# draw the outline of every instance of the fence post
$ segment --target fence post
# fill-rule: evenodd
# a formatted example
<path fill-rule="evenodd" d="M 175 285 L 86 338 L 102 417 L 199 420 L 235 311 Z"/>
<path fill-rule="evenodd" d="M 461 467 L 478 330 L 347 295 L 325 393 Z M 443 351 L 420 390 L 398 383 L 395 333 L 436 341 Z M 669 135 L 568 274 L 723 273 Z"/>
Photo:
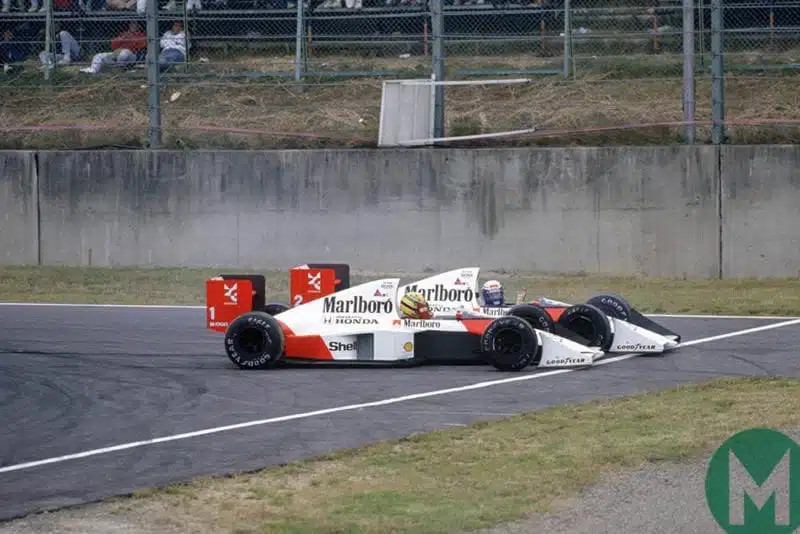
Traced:
<path fill-rule="evenodd" d="M 53 7 L 52 0 L 44 0 L 45 11 L 46 15 L 45 22 L 45 50 L 47 61 L 44 66 L 44 79 L 48 82 L 50 79 L 51 71 L 50 64 L 55 62 L 53 44 L 53 35 L 54 31 L 53 20 Z"/>
<path fill-rule="evenodd" d="M 297 0 L 296 42 L 295 59 L 295 81 L 299 82 L 303 75 L 303 71 L 302 64 L 303 60 L 305 43 L 304 28 L 305 23 L 304 18 L 305 4 L 304 0 Z"/>
<path fill-rule="evenodd" d="M 683 0 L 683 53 L 684 57 L 683 70 L 684 91 L 683 92 L 683 111 L 685 124 L 685 133 L 686 143 L 691 144 L 695 144 L 695 135 L 696 131 L 695 120 L 695 55 L 694 4 L 694 0 Z"/>
<path fill-rule="evenodd" d="M 431 15 L 432 43 L 432 66 L 433 78 L 435 82 L 444 82 L 445 74 L 444 39 L 444 23 L 443 0 L 430 0 Z M 433 85 L 434 97 L 434 132 L 433 137 L 438 138 L 444 137 L 445 133 L 445 116 L 444 85 L 440 84 Z"/>
<path fill-rule="evenodd" d="M 161 148 L 162 140 L 162 127 L 160 97 L 159 64 L 159 43 L 158 10 L 158 0 L 147 0 L 146 7 L 147 49 L 148 106 L 149 127 L 148 132 L 148 149 L 155 149 Z"/>
<path fill-rule="evenodd" d="M 723 34 L 723 11 L 722 0 L 711 0 L 711 23 L 712 71 L 712 142 L 716 145 L 723 143 L 725 134 L 724 127 L 725 114 L 724 91 L 724 68 L 723 53 L 724 49 Z"/>
<path fill-rule="evenodd" d="M 564 3 L 564 60 L 563 71 L 564 79 L 568 79 L 570 75 L 571 47 L 572 36 L 571 11 L 570 0 L 565 0 Z"/>

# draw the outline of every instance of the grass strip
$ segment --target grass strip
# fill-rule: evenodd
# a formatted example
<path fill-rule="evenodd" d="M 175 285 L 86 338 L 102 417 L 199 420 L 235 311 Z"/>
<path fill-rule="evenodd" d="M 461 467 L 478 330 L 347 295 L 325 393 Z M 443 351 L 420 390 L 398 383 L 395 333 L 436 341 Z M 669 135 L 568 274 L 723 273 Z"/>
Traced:
<path fill-rule="evenodd" d="M 504 283 L 511 300 L 518 288 L 526 288 L 530 298 L 542 295 L 570 302 L 581 302 L 599 292 L 619 293 L 644 313 L 706 313 L 711 314 L 800 316 L 800 286 L 795 279 L 743 279 L 709 280 L 647 279 L 628 277 L 604 277 L 600 276 L 556 277 L 522 273 L 504 274 L 482 271 L 481 281 L 495 278 Z M 0 266 L 0 301 L 123 304 L 200 305 L 204 303 L 205 280 L 222 272 L 249 272 L 241 269 L 131 268 L 63 267 L 32 267 Z M 288 302 L 288 271 L 270 271 L 248 270 L 266 275 L 268 300 Z M 435 273 L 358 274 L 352 273 L 351 285 L 382 277 L 399 276 L 404 283 L 430 276 Z"/>
<path fill-rule="evenodd" d="M 795 401 L 800 397 L 800 379 L 729 378 L 637 396 L 555 408 L 492 422 L 483 422 L 346 451 L 282 467 L 226 478 L 207 478 L 162 489 L 139 492 L 131 498 L 118 498 L 99 505 L 105 517 L 151 532 L 236 533 L 402 533 L 425 534 L 466 531 L 518 520 L 533 513 L 549 511 L 550 507 L 610 473 L 659 462 L 706 456 L 733 433 L 751 427 L 796 428 L 800 421 Z"/>

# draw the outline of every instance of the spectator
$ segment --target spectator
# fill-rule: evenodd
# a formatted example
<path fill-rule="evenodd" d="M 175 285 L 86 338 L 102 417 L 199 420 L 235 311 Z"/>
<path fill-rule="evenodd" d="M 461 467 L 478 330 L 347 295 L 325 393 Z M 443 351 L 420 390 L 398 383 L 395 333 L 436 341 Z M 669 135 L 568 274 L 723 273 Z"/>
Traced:
<path fill-rule="evenodd" d="M 108 0 L 107 5 L 108 9 L 113 10 L 128 10 L 133 8 L 136 4 L 136 0 Z"/>
<path fill-rule="evenodd" d="M 47 51 L 43 51 L 39 54 L 40 60 L 45 68 L 52 68 L 53 61 L 60 65 L 68 64 L 73 61 L 77 61 L 81 59 L 81 53 L 79 44 L 69 32 L 65 30 L 60 30 L 60 23 L 54 23 L 54 29 L 58 39 L 55 45 L 55 53 L 49 57 Z"/>
<path fill-rule="evenodd" d="M 18 42 L 14 42 L 14 31 L 6 28 L 3 32 L 3 37 L 0 43 L 0 63 L 2 63 L 4 73 L 10 72 L 15 64 L 22 63 L 26 58 L 29 52 L 23 44 Z"/>
<path fill-rule="evenodd" d="M 43 12 L 45 11 L 44 5 L 40 7 L 40 0 L 31 0 L 31 6 L 28 10 L 28 12 L 34 12 L 38 11 Z M 9 12 L 11 7 L 11 0 L 2 0 L 2 7 L 0 11 L 4 13 Z M 18 1 L 17 6 L 20 11 L 25 9 L 22 1 Z"/>
<path fill-rule="evenodd" d="M 141 59 L 141 53 L 147 49 L 147 38 L 137 22 L 131 21 L 127 30 L 122 32 L 111 41 L 111 46 L 112 52 L 105 52 L 97 54 L 92 58 L 91 66 L 80 70 L 81 72 L 93 74 L 98 74 L 104 65 L 113 66 L 127 66 L 135 63 L 137 59 Z"/>
<path fill-rule="evenodd" d="M 171 29 L 164 33 L 160 41 L 161 51 L 159 57 L 159 64 L 163 67 L 177 63 L 183 63 L 186 59 L 186 41 L 185 34 L 183 30 L 183 23 L 179 21 L 175 21 Z"/>

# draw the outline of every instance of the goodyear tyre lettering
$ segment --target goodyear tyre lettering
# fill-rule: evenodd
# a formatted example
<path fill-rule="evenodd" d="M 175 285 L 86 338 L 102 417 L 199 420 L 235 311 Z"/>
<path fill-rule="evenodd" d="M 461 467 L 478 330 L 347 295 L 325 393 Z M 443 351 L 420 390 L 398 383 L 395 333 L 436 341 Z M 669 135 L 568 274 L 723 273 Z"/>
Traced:
<path fill-rule="evenodd" d="M 240 368 L 245 369 L 259 369 L 272 367 L 282 360 L 285 342 L 283 332 L 278 322 L 265 312 L 258 311 L 245 314 L 235 319 L 227 329 L 225 337 L 225 347 L 226 353 L 230 360 Z M 246 343 L 243 339 L 246 334 L 251 343 Z M 252 343 L 252 339 L 257 339 L 259 343 Z"/>

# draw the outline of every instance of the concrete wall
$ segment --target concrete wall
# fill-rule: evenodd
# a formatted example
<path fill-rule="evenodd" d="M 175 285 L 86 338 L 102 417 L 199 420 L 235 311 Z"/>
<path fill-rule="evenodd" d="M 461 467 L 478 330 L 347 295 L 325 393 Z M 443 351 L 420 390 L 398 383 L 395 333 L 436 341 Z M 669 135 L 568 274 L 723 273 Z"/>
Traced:
<path fill-rule="evenodd" d="M 466 264 L 557 273 L 598 273 L 701 278 L 724 276 L 796 276 L 800 270 L 800 193 L 793 175 L 800 152 L 793 147 L 725 147 L 720 154 L 714 147 L 676 147 L 471 150 L 348 150 L 236 152 L 0 152 L 0 190 L 6 213 L 0 244 L 8 244 L 0 258 L 5 263 L 34 263 L 40 253 L 42 264 L 89 264 L 108 266 L 137 265 L 223 266 L 249 268 L 282 268 L 311 261 L 345 261 L 355 269 L 382 271 L 444 269 Z"/>
<path fill-rule="evenodd" d="M 27 152 L 0 152 L 0 259 L 0 264 L 36 264 L 38 260 L 38 235 L 37 192 L 38 184 L 34 154 Z"/>
<path fill-rule="evenodd" d="M 724 147 L 721 154 L 723 232 L 722 237 L 722 269 L 724 277 L 800 277 L 800 146 L 755 146 L 750 147 Z"/>

